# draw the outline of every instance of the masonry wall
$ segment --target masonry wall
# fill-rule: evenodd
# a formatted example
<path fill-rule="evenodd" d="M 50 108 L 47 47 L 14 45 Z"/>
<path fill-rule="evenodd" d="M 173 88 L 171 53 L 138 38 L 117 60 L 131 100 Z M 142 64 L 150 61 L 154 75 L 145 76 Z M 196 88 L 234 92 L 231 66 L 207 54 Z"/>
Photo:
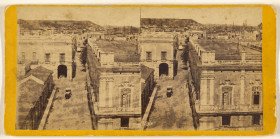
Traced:
<path fill-rule="evenodd" d="M 229 126 L 226 126 L 222 125 L 222 116 L 211 116 L 207 117 L 205 116 L 200 118 L 199 121 L 200 125 L 199 126 L 199 130 L 262 130 L 262 124 L 263 126 L 262 119 L 263 119 L 261 114 L 261 120 L 260 125 L 253 125 L 252 122 L 252 115 L 234 115 L 236 116 L 231 116 L 231 121 Z"/>

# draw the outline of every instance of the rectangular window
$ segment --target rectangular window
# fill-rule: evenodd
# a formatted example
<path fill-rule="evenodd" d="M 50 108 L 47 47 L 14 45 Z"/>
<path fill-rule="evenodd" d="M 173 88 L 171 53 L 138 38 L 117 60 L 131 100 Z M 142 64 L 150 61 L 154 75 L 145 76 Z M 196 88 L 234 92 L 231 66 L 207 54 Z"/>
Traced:
<path fill-rule="evenodd" d="M 25 62 L 25 52 L 22 52 L 21 57 L 21 61 L 24 62 Z"/>
<path fill-rule="evenodd" d="M 121 118 L 121 127 L 129 127 L 129 118 Z"/>
<path fill-rule="evenodd" d="M 130 102 L 131 104 L 130 100 L 131 102 L 131 89 L 129 88 L 123 88 L 121 91 L 121 107 L 124 108 L 129 108 L 130 106 Z"/>
<path fill-rule="evenodd" d="M 258 92 L 253 92 L 253 104 L 255 105 L 259 105 L 260 103 L 260 93 Z"/>
<path fill-rule="evenodd" d="M 38 60 L 37 59 L 36 56 L 36 52 L 33 52 L 32 59 L 34 61 Z"/>
<path fill-rule="evenodd" d="M 230 116 L 222 116 L 222 125 L 225 126 L 230 126 L 231 118 Z"/>
<path fill-rule="evenodd" d="M 260 115 L 256 115 L 258 114 L 252 116 L 252 124 L 255 125 L 260 125 Z"/>
<path fill-rule="evenodd" d="M 60 53 L 60 60 L 59 61 L 64 63 L 65 61 L 65 53 Z"/>
<path fill-rule="evenodd" d="M 46 53 L 45 56 L 45 62 L 48 63 L 50 62 L 50 53 Z"/>
<path fill-rule="evenodd" d="M 162 51 L 161 54 L 161 60 L 167 60 L 167 52 L 166 51 Z"/>
<path fill-rule="evenodd" d="M 227 106 L 230 105 L 230 100 L 229 93 L 227 92 L 223 92 L 222 97 L 222 102 L 223 106 Z"/>
<path fill-rule="evenodd" d="M 152 60 L 152 52 L 146 52 L 146 60 Z"/>

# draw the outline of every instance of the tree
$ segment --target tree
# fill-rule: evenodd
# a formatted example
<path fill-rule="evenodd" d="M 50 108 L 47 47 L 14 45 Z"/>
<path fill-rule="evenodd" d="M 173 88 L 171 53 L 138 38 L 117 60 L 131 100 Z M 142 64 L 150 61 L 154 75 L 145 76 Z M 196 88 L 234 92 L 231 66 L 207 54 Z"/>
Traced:
<path fill-rule="evenodd" d="M 72 64 L 72 79 L 75 78 L 76 74 L 76 62 L 73 61 Z"/>
<path fill-rule="evenodd" d="M 81 52 L 80 59 L 81 62 L 84 67 L 85 67 L 85 66 L 87 62 L 87 46 L 83 48 Z"/>

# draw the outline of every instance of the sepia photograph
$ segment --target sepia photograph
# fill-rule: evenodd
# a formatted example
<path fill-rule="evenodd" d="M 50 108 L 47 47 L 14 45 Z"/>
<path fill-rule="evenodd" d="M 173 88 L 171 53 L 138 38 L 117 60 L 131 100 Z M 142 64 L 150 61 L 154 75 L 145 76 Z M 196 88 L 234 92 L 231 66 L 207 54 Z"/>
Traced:
<path fill-rule="evenodd" d="M 239 131 L 263 131 L 263 126 L 262 33 L 262 8 L 258 7 L 200 8 L 146 7 L 117 7 L 101 6 L 97 7 L 45 6 L 22 6 L 17 8 L 17 97 L 15 130 L 115 130 L 194 131 L 198 130 Z"/>

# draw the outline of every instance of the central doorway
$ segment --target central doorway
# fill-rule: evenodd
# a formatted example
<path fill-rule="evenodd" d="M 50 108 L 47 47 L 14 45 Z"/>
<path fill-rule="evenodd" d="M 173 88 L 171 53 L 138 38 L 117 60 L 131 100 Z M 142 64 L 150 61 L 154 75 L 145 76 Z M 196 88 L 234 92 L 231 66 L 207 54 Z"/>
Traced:
<path fill-rule="evenodd" d="M 67 66 L 65 65 L 59 65 L 57 70 L 58 76 L 58 78 L 63 77 L 67 77 Z"/>
<path fill-rule="evenodd" d="M 169 71 L 168 72 L 169 68 L 167 63 L 161 63 L 159 66 L 159 76 L 166 75 L 164 76 L 168 76 L 168 73 Z"/>

